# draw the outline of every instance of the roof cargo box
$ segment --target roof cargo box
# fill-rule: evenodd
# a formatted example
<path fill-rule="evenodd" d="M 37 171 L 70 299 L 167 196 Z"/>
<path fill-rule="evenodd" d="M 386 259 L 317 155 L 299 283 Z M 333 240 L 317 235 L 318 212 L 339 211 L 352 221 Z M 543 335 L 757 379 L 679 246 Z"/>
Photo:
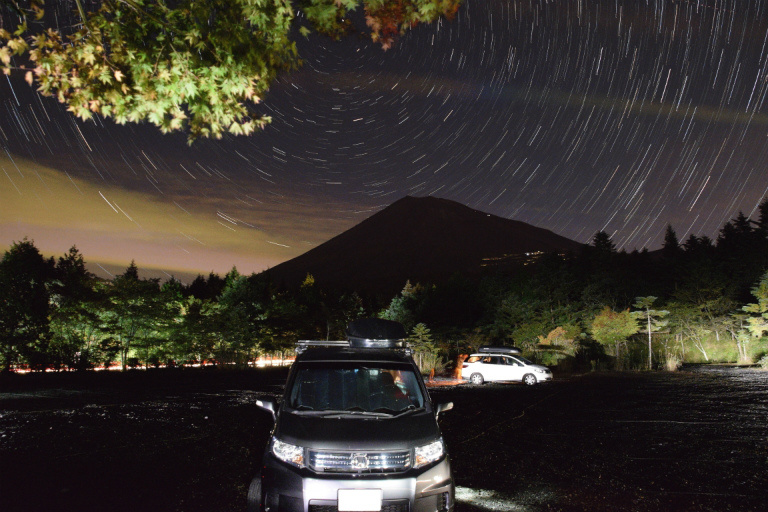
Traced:
<path fill-rule="evenodd" d="M 347 331 L 347 336 L 351 346 L 361 348 L 392 348 L 405 347 L 407 335 L 403 326 L 398 322 L 377 318 L 364 318 L 353 321 L 349 325 Z"/>
<path fill-rule="evenodd" d="M 513 354 L 520 354 L 521 350 L 515 347 L 499 346 L 481 346 L 478 351 L 481 353 L 490 353 Z"/>

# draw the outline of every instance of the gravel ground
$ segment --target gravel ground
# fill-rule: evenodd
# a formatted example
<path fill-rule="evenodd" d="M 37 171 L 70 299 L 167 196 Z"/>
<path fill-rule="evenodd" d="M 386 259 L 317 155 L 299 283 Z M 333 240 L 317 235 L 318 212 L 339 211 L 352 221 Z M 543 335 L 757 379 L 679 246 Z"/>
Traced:
<path fill-rule="evenodd" d="M 518 384 L 444 385 L 430 389 L 435 402 L 454 401 L 455 409 L 441 416 L 441 426 L 449 449 L 457 487 L 457 512 L 572 510 L 681 510 L 736 511 L 765 510 L 768 486 L 768 371 L 730 367 L 697 367 L 674 373 L 599 373 L 557 378 L 552 384 L 530 388 Z M 48 510 L 108 511 L 244 511 L 246 489 L 271 430 L 271 417 L 253 405 L 258 397 L 278 394 L 285 377 L 284 369 L 242 372 L 177 370 L 163 373 L 133 372 L 129 375 L 27 376 L 0 380 L 0 507 L 4 512 Z"/>

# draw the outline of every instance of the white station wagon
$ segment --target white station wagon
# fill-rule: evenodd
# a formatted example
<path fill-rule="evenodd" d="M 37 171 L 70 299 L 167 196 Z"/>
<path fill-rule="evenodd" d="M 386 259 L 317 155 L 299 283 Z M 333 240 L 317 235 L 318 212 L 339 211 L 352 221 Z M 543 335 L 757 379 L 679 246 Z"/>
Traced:
<path fill-rule="evenodd" d="M 518 381 L 530 386 L 543 382 L 551 381 L 553 377 L 551 370 L 544 366 L 535 364 L 520 355 L 520 350 L 512 347 L 498 347 L 484 346 L 479 348 L 478 353 L 473 354 L 463 363 L 461 375 L 463 379 L 467 379 L 473 384 L 481 385 L 485 382 L 504 381 Z"/>

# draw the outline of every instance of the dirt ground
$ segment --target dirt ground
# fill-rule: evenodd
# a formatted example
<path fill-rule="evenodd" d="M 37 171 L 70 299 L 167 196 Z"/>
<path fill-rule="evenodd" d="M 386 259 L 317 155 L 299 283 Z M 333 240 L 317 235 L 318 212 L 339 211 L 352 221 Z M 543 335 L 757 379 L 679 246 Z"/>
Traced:
<path fill-rule="evenodd" d="M 439 420 L 449 449 L 457 488 L 457 512 L 614 510 L 763 511 L 768 497 L 768 371 L 730 367 L 689 367 L 677 373 L 595 373 L 557 378 L 552 384 L 530 388 L 518 384 L 446 385 L 430 389 L 434 402 L 454 402 L 455 408 Z M 0 380 L 0 508 L 4 511 L 72 510 L 85 511 L 244 511 L 246 490 L 269 434 L 272 418 L 253 404 L 258 397 L 279 394 L 286 374 L 282 368 L 242 372 L 180 370 L 109 375 L 17 376 Z"/>

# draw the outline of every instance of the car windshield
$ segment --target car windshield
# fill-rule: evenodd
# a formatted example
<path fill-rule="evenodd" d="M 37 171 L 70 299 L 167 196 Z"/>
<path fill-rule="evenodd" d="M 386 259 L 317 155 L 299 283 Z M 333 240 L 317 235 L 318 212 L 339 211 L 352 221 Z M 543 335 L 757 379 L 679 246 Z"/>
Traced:
<path fill-rule="evenodd" d="M 340 363 L 315 362 L 300 364 L 288 394 L 288 406 L 297 411 L 343 411 L 363 413 L 368 412 L 380 412 L 395 414 L 424 407 L 424 398 L 415 373 L 410 367 L 403 365 L 392 365 L 369 363 Z"/>

